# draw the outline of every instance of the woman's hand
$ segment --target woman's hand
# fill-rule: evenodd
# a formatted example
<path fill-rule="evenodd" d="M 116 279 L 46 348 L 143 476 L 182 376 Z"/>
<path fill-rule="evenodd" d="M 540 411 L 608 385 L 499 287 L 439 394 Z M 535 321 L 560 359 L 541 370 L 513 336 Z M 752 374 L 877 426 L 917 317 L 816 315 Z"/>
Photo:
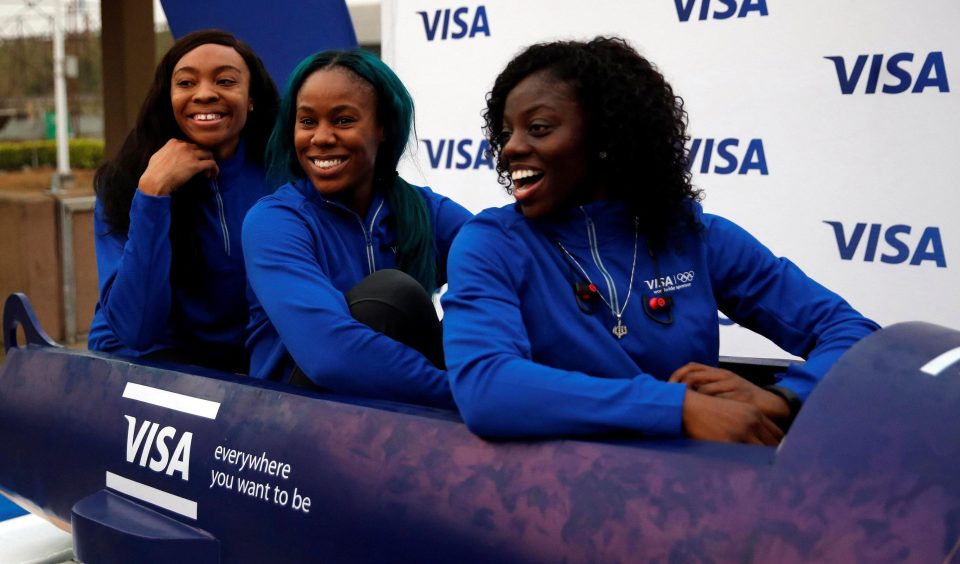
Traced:
<path fill-rule="evenodd" d="M 212 153 L 194 144 L 176 139 L 172 139 L 151 156 L 146 169 L 140 178 L 138 186 L 141 192 L 153 196 L 165 196 L 169 195 L 197 174 L 204 173 L 211 178 L 217 176 L 219 171 Z"/>
<path fill-rule="evenodd" d="M 725 442 L 733 442 L 768 445 L 777 445 L 783 437 L 783 431 L 756 407 L 747 403 L 724 399 L 696 392 L 688 388 L 686 393 L 682 410 L 682 421 L 685 434 L 691 438 Z"/>
<path fill-rule="evenodd" d="M 780 396 L 761 388 L 730 371 L 697 363 L 691 362 L 676 370 L 668 380 L 672 383 L 686 383 L 688 388 L 698 393 L 750 404 L 758 408 L 769 419 L 780 422 L 788 420 L 790 416 L 790 408 L 786 401 Z"/>

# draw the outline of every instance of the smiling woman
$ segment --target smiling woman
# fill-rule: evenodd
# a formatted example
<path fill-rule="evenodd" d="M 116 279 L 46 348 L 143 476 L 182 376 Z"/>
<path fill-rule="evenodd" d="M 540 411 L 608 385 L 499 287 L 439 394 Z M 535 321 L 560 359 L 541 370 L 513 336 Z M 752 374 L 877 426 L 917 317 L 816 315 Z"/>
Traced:
<path fill-rule="evenodd" d="M 486 129 L 501 181 L 516 198 L 516 205 L 484 211 L 463 229 L 450 253 L 450 291 L 444 296 L 445 340 L 452 393 L 470 430 L 486 436 L 546 436 L 628 432 L 767 444 L 777 444 L 803 400 L 843 351 L 878 327 L 785 259 L 778 258 L 734 223 L 703 212 L 690 178 L 686 152 L 686 114 L 681 100 L 654 66 L 621 39 L 600 37 L 588 42 L 556 42 L 530 46 L 508 64 L 487 96 Z M 789 366 L 775 387 L 761 388 L 718 366 L 718 308 L 731 319 L 757 331 L 808 362 Z"/>
<path fill-rule="evenodd" d="M 276 114 L 278 93 L 259 58 L 243 43 L 224 31 L 206 30 L 186 35 L 175 43 L 161 61 L 133 131 L 129 134 L 117 157 L 100 167 L 96 176 L 95 234 L 100 294 L 89 338 L 89 348 L 125 356 L 165 358 L 238 372 L 248 371 L 242 342 L 247 318 L 245 271 L 240 243 L 240 225 L 249 207 L 268 192 L 262 163 L 265 143 Z"/>
<path fill-rule="evenodd" d="M 324 52 L 307 58 L 293 71 L 267 151 L 271 177 L 287 183 L 253 207 L 243 225 L 243 241 L 251 292 L 251 333 L 247 344 L 251 354 L 251 375 L 346 393 L 447 407 L 453 406 L 444 368 L 440 326 L 428 294 L 446 282 L 446 259 L 452 240 L 470 214 L 458 204 L 425 188 L 411 186 L 396 174 L 396 166 L 407 145 L 413 122 L 413 100 L 396 75 L 371 53 L 357 50 Z"/>

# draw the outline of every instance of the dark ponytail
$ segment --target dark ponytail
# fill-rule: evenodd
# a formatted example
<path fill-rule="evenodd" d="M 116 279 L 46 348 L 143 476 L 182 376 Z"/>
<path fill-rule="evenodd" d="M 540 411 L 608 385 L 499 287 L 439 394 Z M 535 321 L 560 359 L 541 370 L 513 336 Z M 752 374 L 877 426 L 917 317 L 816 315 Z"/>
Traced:
<path fill-rule="evenodd" d="M 386 191 L 387 201 L 395 217 L 398 237 L 397 251 L 399 268 L 421 283 L 428 293 L 432 293 L 437 287 L 436 259 L 433 246 L 434 236 L 432 221 L 423 197 L 408 183 L 401 176 L 395 175 L 393 182 Z"/>

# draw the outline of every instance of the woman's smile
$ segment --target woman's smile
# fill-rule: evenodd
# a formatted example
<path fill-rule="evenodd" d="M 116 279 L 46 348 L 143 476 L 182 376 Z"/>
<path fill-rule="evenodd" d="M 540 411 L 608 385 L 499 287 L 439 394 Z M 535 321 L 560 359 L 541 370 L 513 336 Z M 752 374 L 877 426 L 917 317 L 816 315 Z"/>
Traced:
<path fill-rule="evenodd" d="M 544 172 L 532 169 L 524 168 L 511 172 L 511 178 L 513 185 L 513 194 L 516 200 L 522 204 L 525 201 L 532 198 L 540 187 L 545 176 Z"/>

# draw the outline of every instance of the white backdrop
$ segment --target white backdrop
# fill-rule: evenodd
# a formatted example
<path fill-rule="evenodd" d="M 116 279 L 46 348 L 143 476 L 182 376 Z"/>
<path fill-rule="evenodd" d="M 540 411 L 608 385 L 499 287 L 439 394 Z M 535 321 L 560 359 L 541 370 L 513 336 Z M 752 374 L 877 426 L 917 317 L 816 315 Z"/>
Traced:
<path fill-rule="evenodd" d="M 817 280 L 844 296 L 860 311 L 884 325 L 907 320 L 922 320 L 960 329 L 960 193 L 956 171 L 960 153 L 960 0 L 844 0 L 590 0 L 494 0 L 452 3 L 444 0 L 383 0 L 383 56 L 410 89 L 417 106 L 418 149 L 402 166 L 401 175 L 454 198 L 474 211 L 510 202 L 482 153 L 481 110 L 493 80 L 509 59 L 528 44 L 559 38 L 587 39 L 598 34 L 621 35 L 656 64 L 686 103 L 692 140 L 694 183 L 705 191 L 704 209 L 734 219 L 780 255 L 789 257 Z M 722 354 L 740 356 L 787 356 L 770 342 L 738 327 L 721 327 Z"/>

